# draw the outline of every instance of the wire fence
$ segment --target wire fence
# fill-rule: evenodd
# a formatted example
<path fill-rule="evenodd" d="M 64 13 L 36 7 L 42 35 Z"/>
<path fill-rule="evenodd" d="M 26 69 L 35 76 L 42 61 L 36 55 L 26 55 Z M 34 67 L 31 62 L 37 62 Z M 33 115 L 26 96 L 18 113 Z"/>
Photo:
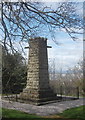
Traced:
<path fill-rule="evenodd" d="M 57 96 L 66 97 L 80 98 L 79 97 L 79 87 L 65 87 L 61 86 L 57 88 L 56 88 L 55 92 Z"/>

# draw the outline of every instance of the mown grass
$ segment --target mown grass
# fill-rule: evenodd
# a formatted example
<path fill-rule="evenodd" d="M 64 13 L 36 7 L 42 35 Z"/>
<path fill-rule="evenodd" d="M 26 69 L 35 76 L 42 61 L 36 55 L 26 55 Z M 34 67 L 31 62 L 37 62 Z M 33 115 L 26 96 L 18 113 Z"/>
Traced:
<path fill-rule="evenodd" d="M 51 120 L 55 120 L 50 118 L 45 118 L 40 116 L 34 115 L 33 114 L 28 114 L 20 111 L 22 111 L 12 110 L 12 109 L 6 109 L 6 108 L 2 108 L 2 120 L 50 120 L 51 119 Z M 65 119 L 61 119 L 61 120 L 65 120 Z M 60 119 L 59 119 L 60 120 Z"/>
<path fill-rule="evenodd" d="M 62 113 L 56 115 L 46 116 L 48 117 L 43 117 L 35 115 L 29 114 L 15 110 L 7 109 L 3 108 L 2 110 L 2 114 L 3 118 L 12 118 L 10 119 L 14 118 L 17 119 L 22 118 L 20 120 L 26 119 L 24 120 L 28 119 L 27 120 L 33 119 L 34 120 L 39 120 L 37 119 L 42 120 L 46 120 L 44 119 L 48 120 L 52 119 L 51 120 L 57 119 L 55 120 L 72 120 L 70 119 L 75 120 L 85 120 L 85 106 L 81 106 L 79 107 L 73 108 L 66 110 Z"/>
<path fill-rule="evenodd" d="M 2 108 L 2 117 L 7 118 L 39 118 L 39 116 L 29 114 L 19 111 L 10 109 Z"/>
<path fill-rule="evenodd" d="M 64 112 L 59 114 L 61 116 L 67 118 L 72 118 L 73 120 L 73 118 L 81 120 L 85 120 L 85 105 L 83 106 L 78 107 L 65 110 Z"/>

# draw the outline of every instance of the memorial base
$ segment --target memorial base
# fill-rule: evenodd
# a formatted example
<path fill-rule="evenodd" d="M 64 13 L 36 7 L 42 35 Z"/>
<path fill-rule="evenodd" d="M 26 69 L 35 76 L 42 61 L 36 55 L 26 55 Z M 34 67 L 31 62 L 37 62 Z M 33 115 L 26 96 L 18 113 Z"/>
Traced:
<path fill-rule="evenodd" d="M 21 93 L 20 94 L 19 98 L 21 102 L 29 103 L 37 105 L 41 105 L 49 102 L 50 101 L 57 100 L 57 96 L 56 95 L 51 89 L 43 90 L 27 89 L 26 89 Z"/>

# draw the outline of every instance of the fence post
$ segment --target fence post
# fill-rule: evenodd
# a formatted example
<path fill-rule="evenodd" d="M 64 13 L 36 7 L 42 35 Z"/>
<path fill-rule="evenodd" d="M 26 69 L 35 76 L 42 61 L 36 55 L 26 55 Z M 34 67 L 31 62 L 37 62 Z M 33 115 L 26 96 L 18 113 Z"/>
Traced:
<path fill-rule="evenodd" d="M 62 99 L 62 86 L 60 86 L 60 93 Z"/>
<path fill-rule="evenodd" d="M 77 97 L 79 100 L 79 87 L 75 88 L 77 89 Z"/>
<path fill-rule="evenodd" d="M 18 101 L 17 96 L 17 92 L 16 95 L 16 103 Z"/>

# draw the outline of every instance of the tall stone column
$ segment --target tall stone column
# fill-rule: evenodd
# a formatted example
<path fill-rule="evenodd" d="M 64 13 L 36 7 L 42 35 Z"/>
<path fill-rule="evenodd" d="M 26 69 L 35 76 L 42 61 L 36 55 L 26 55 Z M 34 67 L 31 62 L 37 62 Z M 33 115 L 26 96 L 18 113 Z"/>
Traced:
<path fill-rule="evenodd" d="M 51 89 L 49 85 L 49 80 L 48 65 L 47 47 L 47 39 L 41 38 L 37 38 L 33 39 L 30 39 L 29 42 L 29 53 L 28 68 L 27 83 L 26 87 L 20 95 L 20 99 L 21 98 L 26 101 L 36 104 L 42 104 L 44 102 L 55 99 L 56 97 L 56 96 Z"/>

